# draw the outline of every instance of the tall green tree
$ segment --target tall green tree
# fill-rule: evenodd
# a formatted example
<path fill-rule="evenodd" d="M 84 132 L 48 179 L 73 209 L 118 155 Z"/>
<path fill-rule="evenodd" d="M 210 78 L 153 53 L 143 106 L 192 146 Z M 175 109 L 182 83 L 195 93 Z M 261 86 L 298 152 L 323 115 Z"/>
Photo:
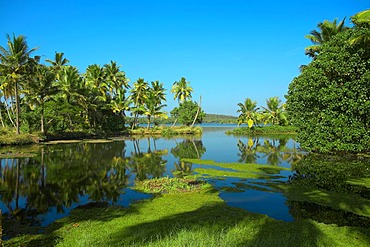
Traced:
<path fill-rule="evenodd" d="M 245 103 L 238 103 L 239 109 L 236 111 L 241 113 L 240 114 L 237 121 L 238 121 L 238 125 L 245 123 L 247 123 L 250 128 L 255 124 L 259 123 L 258 122 L 258 112 L 257 112 L 259 108 L 257 108 L 257 102 L 249 98 L 246 98 L 244 102 Z"/>
<path fill-rule="evenodd" d="M 133 129 L 136 125 L 138 116 L 143 114 L 145 111 L 145 104 L 147 97 L 147 93 L 149 86 L 147 82 L 142 78 L 139 78 L 134 84 L 130 92 L 131 93 L 130 97 L 132 101 L 134 106 L 131 109 L 132 114 L 134 114 L 134 121 L 132 125 Z"/>
<path fill-rule="evenodd" d="M 354 45 L 355 44 L 359 44 L 370 45 L 370 34 L 369 30 L 370 26 L 370 9 L 368 9 L 360 12 L 351 17 L 352 22 L 359 28 L 363 28 L 363 33 L 361 33 L 356 36 L 350 40 L 350 43 Z"/>
<path fill-rule="evenodd" d="M 199 124 L 202 123 L 205 116 L 204 112 L 195 101 L 188 100 L 181 103 L 180 103 L 179 107 L 175 107 L 171 112 L 171 116 L 179 120 L 180 123 L 184 125 L 189 126 L 193 124 L 195 117 L 198 112 L 198 115 L 195 122 Z"/>
<path fill-rule="evenodd" d="M 111 60 L 110 64 L 105 64 L 103 68 L 105 74 L 105 78 L 108 88 L 109 92 L 113 98 L 115 93 L 122 88 L 128 89 L 129 87 L 129 83 L 128 85 L 129 80 L 126 77 L 124 72 L 120 70 L 120 66 L 117 65 L 116 62 L 112 61 Z"/>
<path fill-rule="evenodd" d="M 154 88 L 149 88 L 145 102 L 145 109 L 144 114 L 147 116 L 148 122 L 147 128 L 149 129 L 150 128 L 151 120 L 152 116 L 154 118 L 158 117 L 167 118 L 167 114 L 163 111 L 162 112 L 162 108 L 166 106 L 159 97 Z"/>
<path fill-rule="evenodd" d="M 69 60 L 68 59 L 64 57 L 64 53 L 62 52 L 55 52 L 54 60 L 46 59 L 45 61 L 51 64 L 52 67 L 56 74 L 56 79 L 59 79 L 59 75 L 63 67 L 67 65 L 69 62 Z"/>
<path fill-rule="evenodd" d="M 44 65 L 38 65 L 34 75 L 27 85 L 26 85 L 24 89 L 25 95 L 25 99 L 28 103 L 32 110 L 35 107 L 41 107 L 40 116 L 40 129 L 43 134 L 45 131 L 45 124 L 44 117 L 45 103 L 53 98 L 53 97 L 58 91 L 57 87 L 55 86 L 56 74 L 51 68 Z"/>
<path fill-rule="evenodd" d="M 304 71 L 290 83 L 287 98 L 287 108 L 292 124 L 298 128 L 298 140 L 303 148 L 312 151 L 324 153 L 349 153 L 370 152 L 370 89 L 369 85 L 370 77 L 370 54 L 369 47 L 358 45 L 352 45 L 349 41 L 363 33 L 363 29 L 352 28 L 337 35 L 322 46 L 322 51 L 315 60 L 310 63 Z"/>
<path fill-rule="evenodd" d="M 332 22 L 325 20 L 322 22 L 318 23 L 317 28 L 318 26 L 318 30 L 312 30 L 309 35 L 304 36 L 313 43 L 313 45 L 306 47 L 305 50 L 306 55 L 310 56 L 311 58 L 315 59 L 317 56 L 321 51 L 322 44 L 330 40 L 336 35 L 341 32 L 342 32 L 349 28 L 345 26 L 345 18 L 337 24 L 337 19 L 336 19 Z"/>
<path fill-rule="evenodd" d="M 26 37 L 22 35 L 16 36 L 13 34 L 12 38 L 7 34 L 7 48 L 0 46 L 0 69 L 5 77 L 6 83 L 5 87 L 8 86 L 12 88 L 14 94 L 16 105 L 16 133 L 19 134 L 20 132 L 20 88 L 27 80 L 29 75 L 27 72 L 28 67 L 27 65 L 30 60 L 30 56 L 37 48 L 29 49 L 26 39 Z"/>
<path fill-rule="evenodd" d="M 191 93 L 193 92 L 193 88 L 190 86 L 190 82 L 185 80 L 187 79 L 183 77 L 178 81 L 175 81 L 173 84 L 171 91 L 174 95 L 174 99 L 176 100 L 177 99 L 179 103 L 183 103 L 183 102 L 191 99 L 192 97 Z"/>
<path fill-rule="evenodd" d="M 263 116 L 265 123 L 275 125 L 288 125 L 287 114 L 285 110 L 285 105 L 281 103 L 281 100 L 276 95 L 275 97 L 271 97 L 265 101 L 267 106 L 268 107 L 264 107 Z"/>

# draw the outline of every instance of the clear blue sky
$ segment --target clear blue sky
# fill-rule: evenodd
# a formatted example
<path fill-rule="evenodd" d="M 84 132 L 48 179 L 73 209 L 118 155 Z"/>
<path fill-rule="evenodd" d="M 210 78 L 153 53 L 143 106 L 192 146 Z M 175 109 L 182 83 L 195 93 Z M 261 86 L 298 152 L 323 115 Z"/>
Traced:
<path fill-rule="evenodd" d="M 149 82 L 157 80 L 163 82 L 167 90 L 168 112 L 177 104 L 169 90 L 173 83 L 183 77 L 190 81 L 194 90 L 193 99 L 197 101 L 202 95 L 202 106 L 206 113 L 237 115 L 238 103 L 249 97 L 257 101 L 259 105 L 264 105 L 267 98 L 278 95 L 283 101 L 289 84 L 299 73 L 299 65 L 310 63 L 310 59 L 304 55 L 304 48 L 311 43 L 303 37 L 316 27 L 317 23 L 326 19 L 331 20 L 347 17 L 347 24 L 351 25 L 348 18 L 359 11 L 370 8 L 370 1 L 366 0 L 288 0 L 284 1 L 268 0 L 136 0 L 106 1 L 65 0 L 61 1 L 41 0 L 0 0 L 1 17 L 0 32 L 0 45 L 6 46 L 6 34 L 26 35 L 30 48 L 38 47 L 37 55 L 52 59 L 55 51 L 64 52 L 71 65 L 77 66 L 82 73 L 89 64 L 104 64 L 114 60 L 120 65 L 132 83 L 140 77 Z"/>

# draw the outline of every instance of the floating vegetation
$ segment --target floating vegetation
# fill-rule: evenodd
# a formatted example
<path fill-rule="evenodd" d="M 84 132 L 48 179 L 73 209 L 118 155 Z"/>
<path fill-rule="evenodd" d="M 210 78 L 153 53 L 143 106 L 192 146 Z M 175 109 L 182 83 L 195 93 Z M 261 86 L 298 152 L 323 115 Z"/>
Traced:
<path fill-rule="evenodd" d="M 159 193 L 163 194 L 170 193 L 180 193 L 194 191 L 199 190 L 203 188 L 210 187 L 210 185 L 203 181 L 188 177 L 182 178 L 172 178 L 165 177 L 161 178 L 149 179 L 143 181 L 137 182 L 135 188 L 138 190 L 148 193 Z"/>

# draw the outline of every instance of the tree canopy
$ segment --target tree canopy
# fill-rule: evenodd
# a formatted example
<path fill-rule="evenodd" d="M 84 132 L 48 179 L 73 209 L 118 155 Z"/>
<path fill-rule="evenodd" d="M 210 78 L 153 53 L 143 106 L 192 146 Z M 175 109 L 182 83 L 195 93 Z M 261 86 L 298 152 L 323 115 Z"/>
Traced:
<path fill-rule="evenodd" d="M 356 37 L 366 34 L 370 34 L 370 28 L 355 26 L 336 35 L 322 45 L 318 56 L 290 83 L 287 98 L 287 109 L 293 124 L 299 128 L 298 139 L 302 147 L 308 150 L 325 153 L 338 152 L 353 153 L 370 151 L 370 48 L 367 44 L 350 42 Z"/>

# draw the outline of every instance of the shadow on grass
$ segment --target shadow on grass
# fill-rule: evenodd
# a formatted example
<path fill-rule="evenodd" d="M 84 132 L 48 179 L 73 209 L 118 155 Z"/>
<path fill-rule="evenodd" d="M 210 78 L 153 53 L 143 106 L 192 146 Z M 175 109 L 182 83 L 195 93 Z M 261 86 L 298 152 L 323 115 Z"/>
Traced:
<path fill-rule="evenodd" d="M 303 222 L 299 224 L 289 223 L 274 220 L 264 215 L 246 212 L 246 211 L 226 206 L 224 203 L 218 203 L 214 205 L 202 207 L 195 211 L 178 214 L 153 221 L 138 224 L 123 229 L 107 236 L 105 244 L 108 246 L 124 246 L 154 244 L 168 244 L 192 246 L 205 246 L 209 245 L 226 246 L 302 246 L 306 245 L 311 246 L 315 246 L 319 239 L 323 238 L 323 234 L 315 225 L 308 221 Z"/>

